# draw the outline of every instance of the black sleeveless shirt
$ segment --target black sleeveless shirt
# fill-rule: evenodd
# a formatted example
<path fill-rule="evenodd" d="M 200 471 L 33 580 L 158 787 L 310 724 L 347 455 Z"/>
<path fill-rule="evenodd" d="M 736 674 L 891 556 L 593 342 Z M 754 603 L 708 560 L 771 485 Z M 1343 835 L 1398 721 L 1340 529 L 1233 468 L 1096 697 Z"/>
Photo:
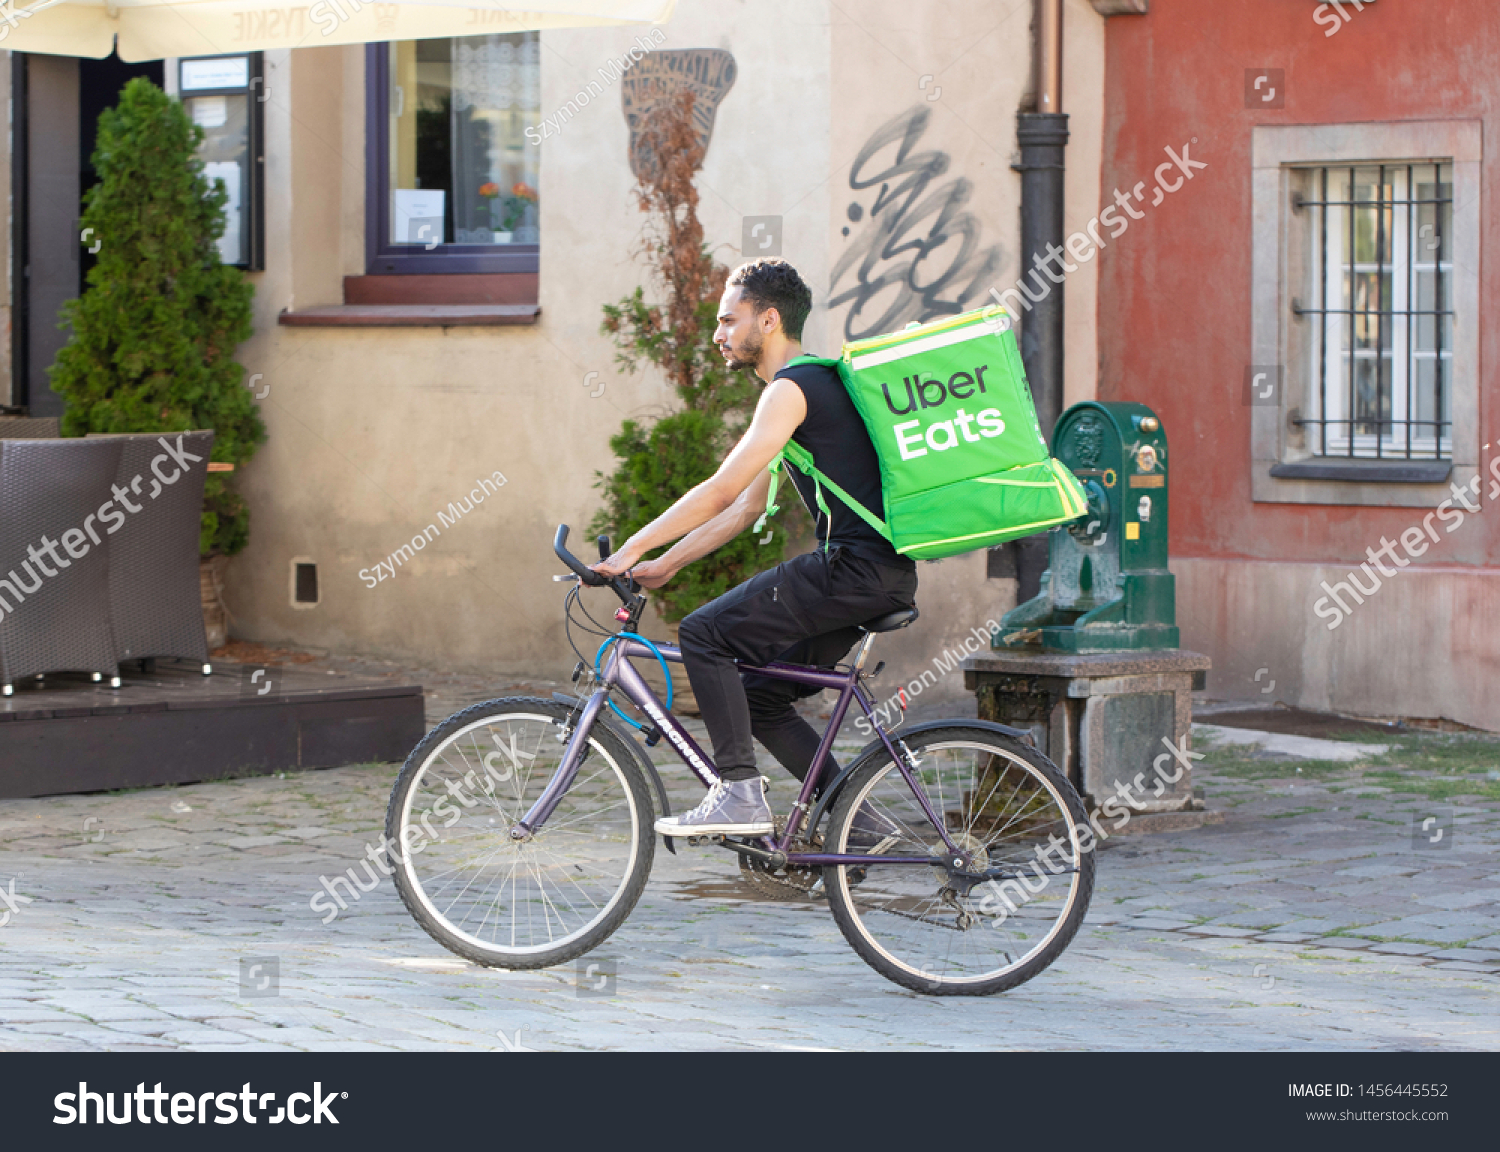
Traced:
<path fill-rule="evenodd" d="M 811 453 L 818 469 L 879 519 L 885 519 L 878 456 L 862 419 L 836 371 L 823 365 L 797 364 L 783 368 L 777 378 L 789 378 L 800 388 L 806 401 L 807 415 L 792 435 L 792 440 Z M 815 522 L 818 541 L 886 566 L 915 571 L 915 561 L 898 554 L 892 545 L 824 486 L 823 496 L 832 518 L 831 526 L 817 507 L 813 480 L 788 463 L 784 469 Z"/>

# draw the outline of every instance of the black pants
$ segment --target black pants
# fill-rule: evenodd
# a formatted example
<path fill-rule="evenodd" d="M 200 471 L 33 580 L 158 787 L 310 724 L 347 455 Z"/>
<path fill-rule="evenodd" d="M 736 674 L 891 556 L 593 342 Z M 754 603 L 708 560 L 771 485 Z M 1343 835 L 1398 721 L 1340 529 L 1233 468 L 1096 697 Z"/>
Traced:
<path fill-rule="evenodd" d="M 735 662 L 760 666 L 775 660 L 826 667 L 836 664 L 863 636 L 857 626 L 889 612 L 913 606 L 918 580 L 915 570 L 895 569 L 836 548 L 800 555 L 756 576 L 685 617 L 679 631 L 685 667 L 711 738 L 716 764 L 724 779 L 739 780 L 756 776 L 753 736 L 799 779 L 805 779 L 821 737 L 793 708 L 793 701 L 816 693 L 820 689 L 739 671 Z M 833 764 L 825 764 L 822 780 L 832 779 Z"/>

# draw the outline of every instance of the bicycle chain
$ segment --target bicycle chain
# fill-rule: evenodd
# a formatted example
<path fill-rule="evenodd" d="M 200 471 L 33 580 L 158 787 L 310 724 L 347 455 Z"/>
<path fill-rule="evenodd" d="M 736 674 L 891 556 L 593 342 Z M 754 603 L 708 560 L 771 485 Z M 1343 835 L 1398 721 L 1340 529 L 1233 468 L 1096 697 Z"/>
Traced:
<path fill-rule="evenodd" d="M 739 855 L 740 879 L 767 899 L 778 902 L 806 901 L 810 899 L 826 899 L 826 895 L 810 897 L 810 889 L 821 876 L 823 869 L 815 867 L 794 868 L 778 873 L 769 871 L 764 864 L 748 856 Z M 951 888 L 945 888 L 942 903 L 956 912 L 955 922 L 950 923 L 930 917 L 886 907 L 870 906 L 868 910 L 888 914 L 958 932 L 968 931 L 979 920 L 956 904 L 956 895 Z M 777 814 L 774 818 L 774 834 L 778 839 L 785 832 L 786 818 Z M 808 845 L 797 845 L 806 850 Z"/>
<path fill-rule="evenodd" d="M 780 902 L 804 901 L 817 898 L 810 896 L 810 889 L 821 876 L 822 869 L 813 867 L 804 868 L 796 867 L 772 873 L 763 863 L 745 855 L 739 855 L 740 879 L 768 900 Z M 786 816 L 776 815 L 774 819 L 774 834 L 778 839 L 785 832 Z M 799 848 L 806 850 L 807 845 L 799 844 Z"/>

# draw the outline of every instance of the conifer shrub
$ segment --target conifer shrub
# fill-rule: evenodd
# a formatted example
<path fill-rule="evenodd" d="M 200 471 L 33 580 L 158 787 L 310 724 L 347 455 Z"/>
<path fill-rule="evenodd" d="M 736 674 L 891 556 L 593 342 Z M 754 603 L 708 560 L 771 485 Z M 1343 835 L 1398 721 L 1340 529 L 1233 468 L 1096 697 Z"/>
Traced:
<path fill-rule="evenodd" d="M 227 193 L 221 182 L 210 184 L 195 153 L 203 134 L 179 103 L 145 78 L 134 78 L 124 87 L 117 105 L 101 114 L 93 162 L 100 181 L 86 194 L 81 224 L 101 246 L 82 295 L 64 305 L 62 322 L 71 335 L 49 371 L 52 388 L 67 400 L 61 430 L 64 436 L 110 433 L 170 433 L 209 428 L 216 432 L 211 459 L 242 466 L 265 439 L 265 429 L 234 352 L 251 333 L 252 288 L 239 269 L 222 263 L 215 243 L 224 229 Z M 207 477 L 200 543 L 202 555 L 233 555 L 248 543 L 249 510 L 220 473 Z"/>

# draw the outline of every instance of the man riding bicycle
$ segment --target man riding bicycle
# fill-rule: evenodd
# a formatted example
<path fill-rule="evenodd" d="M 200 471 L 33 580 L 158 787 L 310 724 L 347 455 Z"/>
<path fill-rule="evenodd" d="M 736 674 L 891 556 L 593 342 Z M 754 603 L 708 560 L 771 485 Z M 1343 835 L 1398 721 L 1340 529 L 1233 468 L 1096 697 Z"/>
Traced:
<path fill-rule="evenodd" d="M 819 734 L 792 708 L 795 700 L 819 690 L 752 674 L 741 675 L 736 664 L 796 663 L 831 667 L 859 641 L 861 624 L 913 605 L 918 581 L 915 564 L 839 500 L 830 500 L 828 517 L 817 510 L 813 479 L 788 466 L 786 471 L 815 520 L 819 548 L 761 573 L 688 615 L 680 626 L 680 648 L 712 742 L 721 781 L 693 811 L 656 821 L 656 832 L 673 836 L 771 834 L 774 822 L 755 763 L 753 736 L 799 779 L 804 779 L 819 745 Z M 788 363 L 801 355 L 801 333 L 812 302 L 810 289 L 791 265 L 777 258 L 745 262 L 730 275 L 720 305 L 714 339 L 730 368 L 750 368 L 765 384 L 751 424 L 712 477 L 697 485 L 593 568 L 606 576 L 629 574 L 646 589 L 664 586 L 683 567 L 716 549 L 755 523 L 766 507 L 771 463 L 790 439 L 808 450 L 823 473 L 878 518 L 883 514 L 880 467 L 869 433 L 836 371 L 823 365 Z M 677 541 L 657 559 L 642 561 L 644 554 Z"/>

